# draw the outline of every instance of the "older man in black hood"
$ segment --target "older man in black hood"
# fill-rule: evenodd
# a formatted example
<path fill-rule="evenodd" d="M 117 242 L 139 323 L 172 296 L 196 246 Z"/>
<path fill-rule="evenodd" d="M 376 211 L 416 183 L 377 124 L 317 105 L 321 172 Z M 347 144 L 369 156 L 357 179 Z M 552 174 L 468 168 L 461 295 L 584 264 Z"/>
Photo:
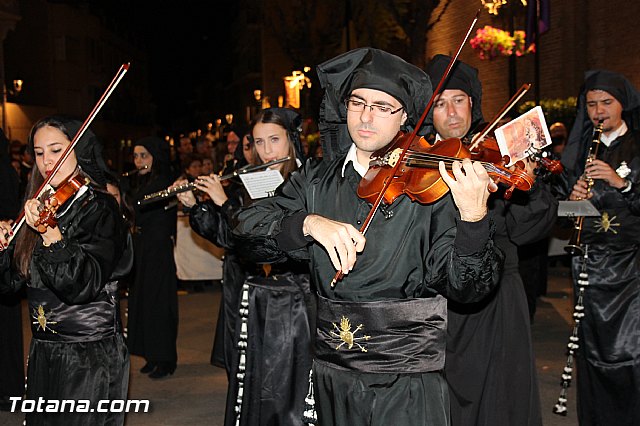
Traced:
<path fill-rule="evenodd" d="M 464 138 L 483 121 L 483 117 L 481 108 L 482 90 L 481 82 L 478 78 L 478 70 L 461 61 L 457 61 L 452 68 L 440 94 L 438 94 L 434 104 L 433 110 L 429 113 L 428 120 L 433 126 L 438 139 L 459 138 Z M 426 71 L 435 85 L 442 78 L 451 58 L 445 55 L 437 54 L 427 65 Z"/>
<path fill-rule="evenodd" d="M 530 192 L 514 202 L 504 200 L 500 191 L 489 198 L 489 207 L 496 224 L 496 244 L 505 254 L 504 270 L 498 289 L 478 304 L 449 303 L 445 373 L 451 392 L 451 425 L 456 426 L 541 425 L 540 403 L 530 329 L 527 301 L 522 280 L 518 271 L 518 246 L 536 241 L 549 232 L 556 218 L 557 203 L 545 184 L 536 183 Z M 458 60 L 445 82 L 443 92 L 437 97 L 431 117 L 436 134 L 436 139 L 461 138 L 468 143 L 468 136 L 482 120 L 481 103 L 481 86 L 476 69 Z M 436 55 L 426 68 L 433 81 L 440 81 L 450 59 L 446 55 Z"/>
<path fill-rule="evenodd" d="M 241 223 L 235 232 L 243 238 L 253 238 L 254 248 L 261 247 L 263 255 L 275 259 L 288 256 L 310 260 L 312 280 L 319 294 L 313 378 L 319 425 L 449 425 L 449 395 L 443 375 L 446 325 L 446 297 L 464 302 L 480 299 L 496 285 L 502 260 L 491 239 L 491 220 L 486 214 L 489 179 L 483 168 L 467 160 L 453 163 L 454 180 L 441 168 L 452 193 L 429 205 L 414 203 L 407 197 L 401 197 L 374 215 L 366 239 L 358 230 L 371 209 L 369 203 L 357 197 L 356 192 L 373 153 L 388 146 L 400 131 L 413 129 L 431 94 L 431 87 L 426 73 L 393 55 L 373 48 L 363 48 L 348 52 L 320 65 L 317 72 L 326 94 L 322 106 L 324 145 L 328 157 L 319 163 L 309 162 L 280 187 L 277 196 L 256 203 L 239 215 Z M 330 283 L 337 269 L 345 275 L 334 287 Z"/>
<path fill-rule="evenodd" d="M 564 182 L 560 191 L 571 200 L 587 199 L 600 211 L 600 216 L 584 218 L 581 235 L 584 256 L 573 257 L 573 274 L 576 294 L 583 294 L 584 316 L 580 321 L 577 359 L 578 377 L 578 417 L 581 425 L 640 425 L 640 322 L 638 318 L 640 295 L 640 154 L 640 94 L 624 76 L 610 71 L 597 70 L 588 72 L 578 100 L 578 113 L 562 158 L 565 167 Z M 595 126 L 600 120 L 604 124 L 596 159 L 587 161 Z M 557 411 L 564 412 L 564 402 L 560 401 Z"/>

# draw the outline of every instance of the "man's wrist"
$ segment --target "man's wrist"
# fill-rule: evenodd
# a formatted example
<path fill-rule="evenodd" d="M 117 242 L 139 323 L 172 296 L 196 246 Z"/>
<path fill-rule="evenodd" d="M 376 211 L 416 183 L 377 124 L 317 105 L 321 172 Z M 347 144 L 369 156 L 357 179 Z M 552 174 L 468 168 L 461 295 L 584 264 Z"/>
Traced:
<path fill-rule="evenodd" d="M 61 241 L 61 238 L 57 239 L 53 238 L 48 238 L 43 236 L 43 246 L 45 247 L 49 247 L 53 244 L 55 244 Z"/>
<path fill-rule="evenodd" d="M 623 179 L 623 184 L 621 187 L 617 187 L 617 190 L 620 192 L 624 193 L 629 192 L 632 186 L 632 181 L 628 179 Z"/>
<path fill-rule="evenodd" d="M 481 212 L 460 212 L 460 218 L 462 221 L 469 222 L 477 222 L 483 219 L 487 214 L 487 210 L 486 208 Z"/>
<path fill-rule="evenodd" d="M 314 219 L 312 218 L 316 215 L 310 214 L 306 216 L 302 224 L 302 230 L 304 237 L 306 237 L 310 236 L 310 233 L 308 227 L 308 222 Z"/>

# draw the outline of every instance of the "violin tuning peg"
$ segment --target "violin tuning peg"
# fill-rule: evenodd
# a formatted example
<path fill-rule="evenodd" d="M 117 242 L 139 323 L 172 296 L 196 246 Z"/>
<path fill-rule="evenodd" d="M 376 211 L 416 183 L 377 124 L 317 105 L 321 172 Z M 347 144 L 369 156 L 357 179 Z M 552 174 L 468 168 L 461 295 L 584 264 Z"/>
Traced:
<path fill-rule="evenodd" d="M 509 200 L 510 199 L 512 195 L 514 190 L 515 190 L 515 186 L 511 186 L 506 190 L 505 190 L 504 194 L 504 198 L 507 200 Z"/>

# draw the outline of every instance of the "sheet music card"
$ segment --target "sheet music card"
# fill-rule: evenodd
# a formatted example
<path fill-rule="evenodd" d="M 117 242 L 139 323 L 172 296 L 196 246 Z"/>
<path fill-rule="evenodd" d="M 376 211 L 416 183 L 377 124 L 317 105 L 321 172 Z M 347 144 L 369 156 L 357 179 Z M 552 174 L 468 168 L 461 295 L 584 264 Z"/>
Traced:
<path fill-rule="evenodd" d="M 272 195 L 276 189 L 284 180 L 282 176 L 278 170 L 267 169 L 267 170 L 241 174 L 239 176 L 243 183 L 252 200 L 253 199 L 265 198 Z"/>
<path fill-rule="evenodd" d="M 600 216 L 600 212 L 593 205 L 589 200 L 580 200 L 578 201 L 559 201 L 559 205 L 557 214 L 561 217 L 568 217 L 591 216 Z"/>
<path fill-rule="evenodd" d="M 527 157 L 533 152 L 538 151 L 552 143 L 541 106 L 537 106 L 511 121 L 495 130 L 495 134 L 501 154 L 509 156 L 510 162 L 505 166 L 509 167 L 518 161 Z"/>

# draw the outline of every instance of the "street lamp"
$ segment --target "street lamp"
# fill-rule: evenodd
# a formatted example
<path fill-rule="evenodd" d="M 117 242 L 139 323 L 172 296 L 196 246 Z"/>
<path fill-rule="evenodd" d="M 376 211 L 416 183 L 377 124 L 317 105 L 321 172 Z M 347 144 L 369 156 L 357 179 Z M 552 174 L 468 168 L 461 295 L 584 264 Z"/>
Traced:
<path fill-rule="evenodd" d="M 2 110 L 2 128 L 7 135 L 6 128 L 6 115 L 7 95 L 16 96 L 22 91 L 23 85 L 23 80 L 19 79 L 15 79 L 13 82 L 13 90 L 6 88 L 6 84 L 3 85 Z"/>
<path fill-rule="evenodd" d="M 482 5 L 488 9 L 488 14 L 498 15 L 498 9 L 502 6 L 507 4 L 507 0 L 481 0 Z M 527 6 L 527 0 L 521 0 L 521 2 L 523 6 Z"/>
<path fill-rule="evenodd" d="M 311 88 L 311 80 L 303 74 L 310 71 L 310 67 L 304 67 L 304 72 L 294 70 L 291 75 L 284 77 L 286 100 L 287 105 L 297 109 L 300 108 L 300 92 L 304 87 Z"/>

